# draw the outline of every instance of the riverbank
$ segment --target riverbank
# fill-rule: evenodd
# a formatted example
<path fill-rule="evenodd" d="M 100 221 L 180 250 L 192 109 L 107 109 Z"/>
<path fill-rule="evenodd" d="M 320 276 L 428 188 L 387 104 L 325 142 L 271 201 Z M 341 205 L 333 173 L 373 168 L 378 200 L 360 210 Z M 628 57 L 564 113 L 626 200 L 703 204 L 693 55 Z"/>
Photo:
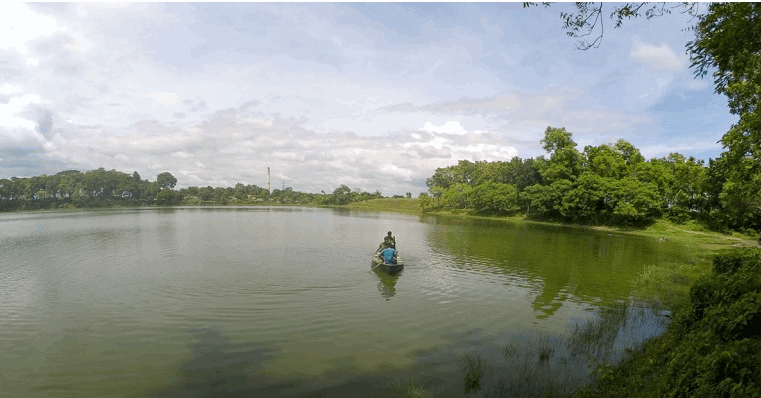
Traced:
<path fill-rule="evenodd" d="M 753 247 L 758 246 L 757 237 L 745 235 L 738 232 L 721 233 L 709 230 L 694 220 L 683 224 L 677 224 L 664 220 L 658 220 L 653 224 L 644 228 L 628 227 L 592 226 L 585 225 L 532 220 L 523 215 L 509 216 L 485 216 L 462 210 L 450 211 L 429 211 L 423 212 L 419 204 L 419 199 L 411 198 L 382 198 L 348 204 L 340 207 L 356 210 L 384 212 L 394 212 L 407 214 L 426 215 L 474 219 L 497 220 L 514 223 L 522 223 L 544 225 L 558 225 L 616 233 L 628 234 L 659 239 L 664 238 L 664 243 L 671 242 L 693 245 L 699 248 L 713 251 L 733 247 Z"/>
<path fill-rule="evenodd" d="M 378 199 L 372 199 L 365 201 L 354 202 L 344 206 L 339 206 L 355 210 L 385 212 L 395 212 L 407 214 L 413 214 L 420 215 L 422 212 L 419 203 L 419 199 L 411 198 L 382 198 Z"/>

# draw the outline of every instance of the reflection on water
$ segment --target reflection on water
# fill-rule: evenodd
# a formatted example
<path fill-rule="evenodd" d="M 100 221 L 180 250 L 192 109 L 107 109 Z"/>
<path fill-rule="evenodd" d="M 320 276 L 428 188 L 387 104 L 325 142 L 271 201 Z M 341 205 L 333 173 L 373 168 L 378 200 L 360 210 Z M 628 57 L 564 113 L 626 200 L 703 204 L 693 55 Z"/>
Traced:
<path fill-rule="evenodd" d="M 181 363 L 166 385 L 133 396 L 136 397 L 199 397 L 239 396 L 243 397 L 260 396 L 269 389 L 279 389 L 286 386 L 262 385 L 266 378 L 264 373 L 266 364 L 276 356 L 277 352 L 260 344 L 237 344 L 224 336 L 217 330 L 209 328 L 199 328 L 191 331 L 195 341 L 189 345 L 191 358 Z"/>
<path fill-rule="evenodd" d="M 378 290 L 384 298 L 388 301 L 396 294 L 396 290 L 395 286 L 397 281 L 397 279 L 401 276 L 397 275 L 392 276 L 376 271 L 375 273 L 379 279 L 378 286 Z"/>
<path fill-rule="evenodd" d="M 245 396 L 302 396 L 322 393 L 328 396 L 388 396 L 391 381 L 413 379 L 436 384 L 440 393 L 455 397 L 461 390 L 457 360 L 464 351 L 500 352 L 502 344 L 515 336 L 535 336 L 540 332 L 559 336 L 593 311 L 627 301 L 631 295 L 630 280 L 646 266 L 682 259 L 685 249 L 644 239 L 603 234 L 585 230 L 477 220 L 459 220 L 326 209 L 273 207 L 201 207 L 0 214 L 0 365 L 4 397 Z M 369 272 L 367 261 L 389 229 L 409 265 L 401 277 Z"/>
<path fill-rule="evenodd" d="M 437 226 L 427 229 L 427 240 L 432 248 L 446 254 L 442 260 L 449 267 L 510 275 L 526 279 L 526 283 L 531 286 L 532 305 L 537 319 L 551 318 L 567 301 L 597 305 L 604 303 L 610 304 L 628 298 L 631 282 L 645 265 L 678 260 L 687 256 L 687 249 L 680 246 L 672 246 L 667 249 L 655 240 L 633 237 L 626 237 L 569 227 L 510 223 L 491 220 L 463 220 L 444 217 L 434 217 Z"/>

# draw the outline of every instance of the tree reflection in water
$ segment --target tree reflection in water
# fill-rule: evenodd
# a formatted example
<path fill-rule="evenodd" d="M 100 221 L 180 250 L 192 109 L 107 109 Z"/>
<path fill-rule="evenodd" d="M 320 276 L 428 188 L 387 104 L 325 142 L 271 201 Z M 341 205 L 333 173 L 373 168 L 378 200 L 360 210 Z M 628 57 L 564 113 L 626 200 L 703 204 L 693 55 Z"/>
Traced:
<path fill-rule="evenodd" d="M 393 276 L 382 273 L 382 272 L 377 271 L 375 272 L 379 279 L 378 290 L 384 298 L 388 301 L 396 294 L 396 290 L 395 286 L 399 276 L 397 275 Z"/>

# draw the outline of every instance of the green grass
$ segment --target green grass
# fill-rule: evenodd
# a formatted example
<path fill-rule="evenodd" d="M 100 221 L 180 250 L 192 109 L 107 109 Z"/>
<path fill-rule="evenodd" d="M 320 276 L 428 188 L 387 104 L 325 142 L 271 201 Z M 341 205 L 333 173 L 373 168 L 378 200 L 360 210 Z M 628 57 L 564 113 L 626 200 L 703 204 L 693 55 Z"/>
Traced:
<path fill-rule="evenodd" d="M 430 212 L 426 214 L 457 218 L 499 220 L 510 223 L 519 223 L 554 226 L 558 225 L 597 230 L 605 232 L 648 237 L 656 240 L 665 239 L 664 244 L 679 243 L 688 245 L 702 252 L 709 251 L 715 251 L 732 247 L 758 247 L 757 236 L 746 235 L 735 231 L 727 233 L 712 231 L 697 221 L 692 220 L 683 224 L 677 224 L 664 219 L 658 220 L 654 223 L 646 227 L 627 227 L 593 226 L 545 221 L 539 221 L 528 219 L 524 215 L 502 216 L 487 216 L 475 214 L 466 210 L 443 210 L 445 211 Z"/>
<path fill-rule="evenodd" d="M 384 212 L 395 212 L 421 214 L 421 210 L 418 199 L 414 198 L 382 198 L 378 199 L 372 199 L 367 201 L 355 202 L 351 203 L 345 207 L 355 210 L 377 211 Z"/>

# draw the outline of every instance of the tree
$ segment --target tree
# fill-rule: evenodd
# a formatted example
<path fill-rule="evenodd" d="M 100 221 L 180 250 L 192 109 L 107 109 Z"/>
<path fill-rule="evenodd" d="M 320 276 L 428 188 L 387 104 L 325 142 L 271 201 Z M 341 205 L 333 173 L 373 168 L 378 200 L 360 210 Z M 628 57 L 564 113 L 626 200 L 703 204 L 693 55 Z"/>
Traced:
<path fill-rule="evenodd" d="M 177 180 L 171 173 L 167 172 L 161 172 L 157 177 L 156 181 L 161 189 L 171 189 L 175 187 Z"/>
<path fill-rule="evenodd" d="M 208 187 L 200 188 L 199 191 L 200 199 L 203 201 L 211 201 L 213 198 L 213 188 L 210 186 L 206 186 Z"/>
<path fill-rule="evenodd" d="M 437 201 L 437 206 L 438 208 L 441 204 L 440 203 L 440 199 L 443 194 L 445 190 L 443 187 L 439 186 L 432 186 L 434 187 L 430 187 L 429 192 L 431 193 L 432 197 L 436 199 Z"/>
<path fill-rule="evenodd" d="M 612 199 L 610 202 L 613 209 L 612 222 L 616 224 L 631 225 L 642 225 L 654 221 L 660 214 L 659 200 L 657 188 L 653 184 L 640 182 L 635 179 L 630 177 L 625 178 L 614 182 L 612 192 Z"/>
<path fill-rule="evenodd" d="M 351 202 L 351 189 L 347 186 L 342 184 L 342 185 L 334 190 L 332 196 L 332 203 L 339 205 L 343 205 L 347 204 Z"/>
<path fill-rule="evenodd" d="M 541 216 L 553 218 L 561 215 L 560 210 L 565 196 L 572 188 L 572 182 L 568 180 L 558 180 L 548 185 L 543 185 L 537 184 L 525 188 L 525 196 L 529 203 L 529 210 L 533 209 L 537 213 Z"/>
<path fill-rule="evenodd" d="M 597 174 L 593 172 L 589 171 L 582 174 L 574 184 L 574 188 L 568 191 L 563 198 L 562 204 L 559 210 L 563 216 L 576 222 L 587 223 L 598 223 L 603 221 L 607 217 L 604 213 L 605 209 L 606 201 L 609 197 L 610 185 L 611 179 Z"/>
<path fill-rule="evenodd" d="M 586 157 L 586 168 L 591 172 L 605 178 L 621 178 L 627 174 L 627 166 L 626 161 L 622 155 L 615 149 L 607 145 L 601 145 L 597 147 L 589 146 L 585 147 L 584 153 Z"/>
<path fill-rule="evenodd" d="M 603 7 L 606 3 L 582 2 L 575 2 L 576 12 L 561 12 L 560 16 L 563 21 L 563 26 L 568 36 L 578 38 L 577 48 L 581 50 L 587 50 L 591 48 L 598 48 L 602 41 L 604 34 Z M 683 9 L 682 13 L 686 13 L 695 17 L 698 13 L 698 3 L 666 3 L 654 4 L 643 2 L 627 3 L 613 5 L 613 11 L 610 16 L 615 22 L 614 28 L 620 28 L 623 24 L 624 19 L 630 19 L 640 17 L 644 13 L 646 19 L 670 14 L 672 9 Z M 585 38 L 593 35 L 599 24 L 599 33 L 591 43 Z M 524 8 L 535 6 L 538 3 L 524 2 Z M 541 3 L 545 8 L 551 6 L 550 1 Z"/>
<path fill-rule="evenodd" d="M 470 193 L 470 197 L 469 201 L 476 210 L 483 212 L 490 212 L 505 213 L 515 208 L 517 204 L 516 188 L 510 184 L 499 183 L 488 181 L 475 187 Z"/>
<path fill-rule="evenodd" d="M 433 203 L 431 197 L 426 193 L 420 193 L 419 197 L 419 204 L 422 210 L 425 211 L 429 208 L 431 208 Z"/>
<path fill-rule="evenodd" d="M 734 226 L 761 228 L 761 221 L 757 215 L 761 197 L 756 185 L 761 169 L 761 110 L 758 105 L 761 98 L 761 3 L 713 3 L 708 6 L 708 12 L 700 17 L 695 29 L 696 39 L 686 44 L 696 76 L 704 77 L 713 67 L 715 93 L 727 95 L 730 112 L 739 116 L 739 120 L 720 140 L 726 149 L 726 162 L 728 177 L 720 195 L 722 204 L 731 210 Z"/>
<path fill-rule="evenodd" d="M 624 159 L 625 163 L 630 169 L 630 171 L 639 164 L 645 161 L 639 150 L 630 143 L 622 139 L 620 139 L 615 143 L 614 147 L 621 155 Z"/>
<path fill-rule="evenodd" d="M 689 3 L 650 5 L 646 3 L 625 3 L 621 5 L 615 5 L 610 17 L 616 21 L 615 28 L 621 27 L 624 19 L 638 18 L 644 13 L 647 19 L 670 13 L 672 9 L 679 9 L 699 20 L 691 29 L 695 32 L 695 39 L 685 45 L 696 77 L 704 77 L 713 69 L 715 93 L 727 95 L 730 111 L 739 116 L 739 120 L 723 137 L 721 141 L 726 151 L 726 161 L 722 163 L 722 174 L 727 178 L 722 190 L 722 203 L 733 208 L 735 226 L 740 221 L 738 217 L 755 208 L 760 199 L 754 185 L 748 183 L 761 174 L 761 110 L 758 105 L 761 98 L 761 3 L 709 3 L 706 14 L 698 15 L 697 3 Z M 568 36 L 580 38 L 579 48 L 584 50 L 599 46 L 604 32 L 602 15 L 603 3 L 576 3 L 576 13 L 560 13 Z M 752 215 L 741 223 L 747 227 L 761 228 L 761 220 Z M 599 24 L 600 32 L 596 39 L 589 44 L 583 38 L 592 34 Z M 525 8 L 537 3 L 524 3 Z M 546 8 L 551 3 L 542 3 Z"/>
<path fill-rule="evenodd" d="M 169 189 L 162 189 L 156 196 L 156 200 L 159 205 L 175 205 L 179 204 L 182 199 L 182 196 L 180 192 L 173 191 Z"/>
<path fill-rule="evenodd" d="M 461 209 L 467 208 L 469 204 L 470 194 L 473 189 L 470 185 L 463 183 L 457 183 L 446 189 L 442 196 L 445 206 Z"/>
<path fill-rule="evenodd" d="M 550 159 L 546 162 L 541 163 L 541 173 L 545 181 L 550 182 L 561 180 L 573 180 L 580 174 L 582 165 L 582 156 L 576 149 L 576 143 L 572 138 L 572 134 L 563 128 L 546 127 L 545 136 L 541 141 L 545 150 L 550 153 Z"/>

